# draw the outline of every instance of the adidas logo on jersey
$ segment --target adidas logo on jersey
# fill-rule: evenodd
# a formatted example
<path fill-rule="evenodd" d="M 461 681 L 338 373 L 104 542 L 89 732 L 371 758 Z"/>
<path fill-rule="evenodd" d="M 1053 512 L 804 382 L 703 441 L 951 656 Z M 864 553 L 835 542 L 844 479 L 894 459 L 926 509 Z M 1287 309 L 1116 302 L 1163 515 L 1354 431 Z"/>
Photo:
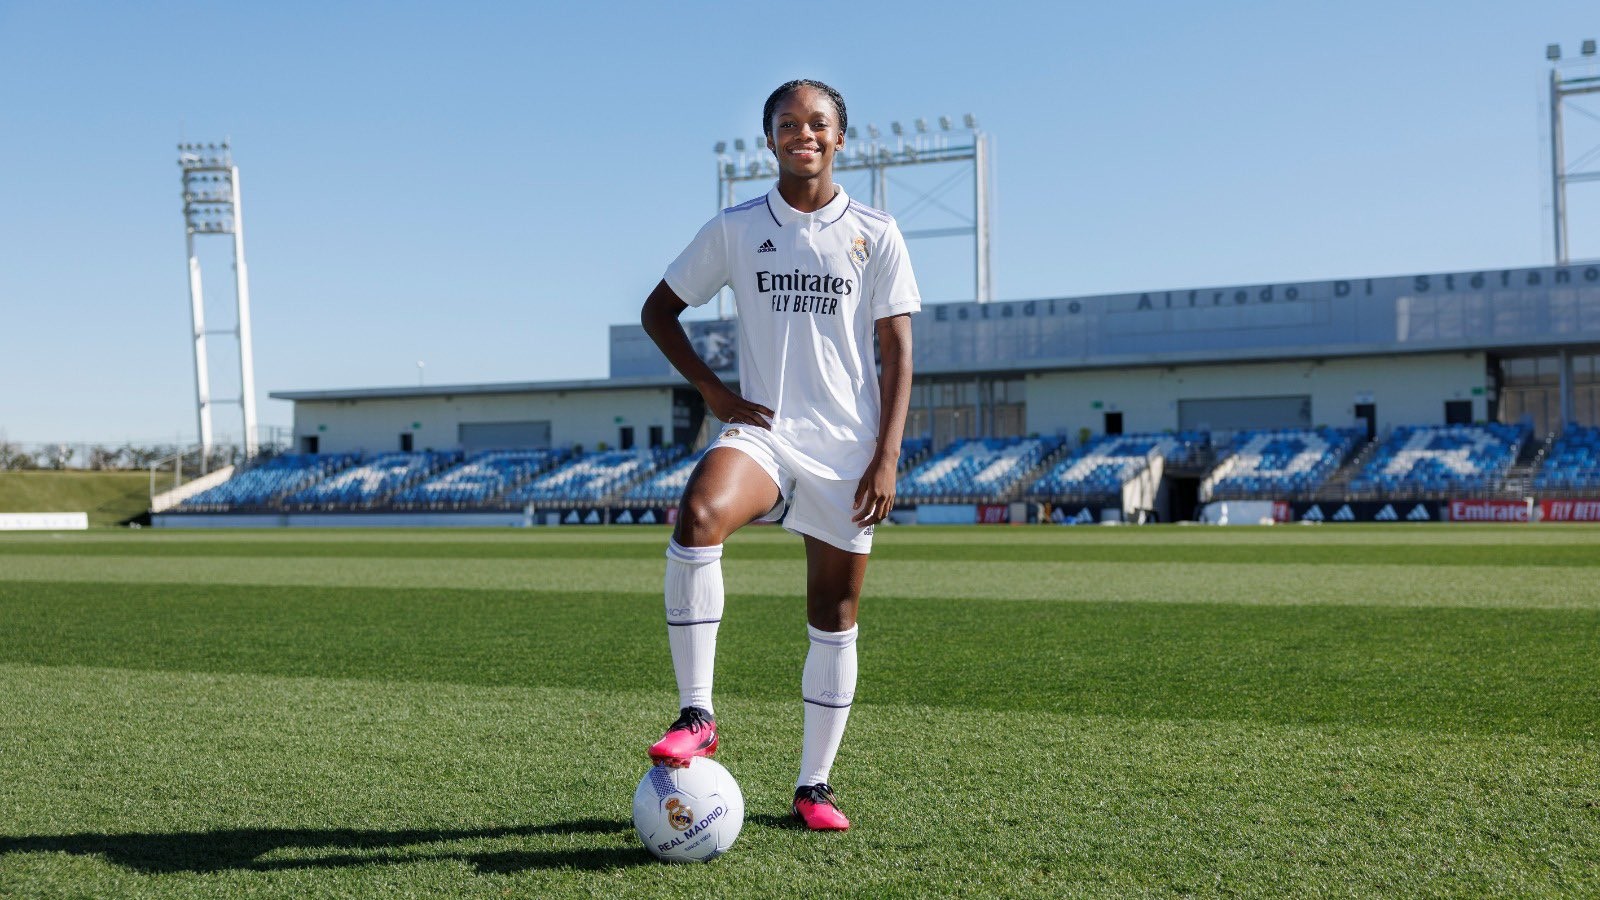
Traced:
<path fill-rule="evenodd" d="M 770 239 L 762 241 L 764 242 L 759 246 L 757 251 L 758 253 L 769 252 L 775 252 L 776 249 Z"/>

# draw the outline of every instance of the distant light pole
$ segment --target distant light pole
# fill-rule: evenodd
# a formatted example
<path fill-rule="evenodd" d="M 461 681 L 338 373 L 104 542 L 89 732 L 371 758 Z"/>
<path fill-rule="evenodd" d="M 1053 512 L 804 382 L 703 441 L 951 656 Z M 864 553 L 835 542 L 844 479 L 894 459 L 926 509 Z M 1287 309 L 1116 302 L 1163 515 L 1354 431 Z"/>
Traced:
<path fill-rule="evenodd" d="M 1549 98 L 1550 106 L 1552 196 L 1555 265 L 1566 265 L 1569 261 L 1569 247 L 1567 225 L 1566 187 L 1569 182 L 1600 181 L 1600 171 L 1566 171 L 1563 119 L 1563 104 L 1569 97 L 1600 92 L 1600 76 L 1592 74 L 1562 78 L 1560 44 L 1548 44 L 1545 55 L 1551 65 Z M 1581 42 L 1582 61 L 1592 64 L 1596 56 L 1596 40 L 1590 39 Z M 1582 165 L 1592 159 L 1599 147 L 1579 157 L 1576 165 Z M 1592 117 L 1591 113 L 1576 107 L 1576 111 Z"/>
<path fill-rule="evenodd" d="M 418 360 L 416 364 L 418 371 L 418 381 L 419 387 L 424 385 L 424 375 L 425 365 L 424 361 Z"/>
<path fill-rule="evenodd" d="M 178 145 L 182 181 L 192 325 L 191 335 L 196 375 L 196 404 L 203 473 L 212 443 L 211 405 L 221 401 L 211 397 L 206 340 L 208 334 L 232 335 L 238 342 L 241 392 L 238 399 L 243 419 L 243 449 L 246 460 L 257 454 L 257 429 L 249 289 L 243 239 L 239 169 L 233 162 L 228 141 L 217 144 L 185 143 Z M 201 269 L 195 246 L 196 237 L 211 235 L 231 236 L 238 322 L 234 328 L 206 330 Z"/>

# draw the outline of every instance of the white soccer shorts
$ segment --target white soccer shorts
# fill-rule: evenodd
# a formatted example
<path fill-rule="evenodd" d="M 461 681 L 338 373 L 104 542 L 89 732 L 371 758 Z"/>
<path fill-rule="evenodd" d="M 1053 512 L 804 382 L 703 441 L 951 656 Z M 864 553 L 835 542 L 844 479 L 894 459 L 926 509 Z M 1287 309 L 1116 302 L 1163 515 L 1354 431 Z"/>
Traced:
<path fill-rule="evenodd" d="M 855 494 L 860 479 L 842 480 L 828 479 L 807 471 L 789 461 L 783 449 L 766 429 L 743 425 L 728 425 L 708 449 L 728 447 L 746 454 L 760 466 L 779 488 L 780 499 L 773 509 L 756 521 L 780 522 L 785 529 L 793 533 L 811 536 L 848 552 L 863 554 L 871 553 L 873 526 L 862 528 L 853 522 Z"/>

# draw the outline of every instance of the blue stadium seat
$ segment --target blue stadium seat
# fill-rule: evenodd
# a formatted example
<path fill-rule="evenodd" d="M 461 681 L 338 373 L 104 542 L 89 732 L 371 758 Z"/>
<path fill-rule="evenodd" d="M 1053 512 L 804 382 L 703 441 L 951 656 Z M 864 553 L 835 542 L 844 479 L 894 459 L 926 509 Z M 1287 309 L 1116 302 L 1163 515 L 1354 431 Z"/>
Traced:
<path fill-rule="evenodd" d="M 461 463 L 396 494 L 392 501 L 394 505 L 409 508 L 434 509 L 458 509 L 480 507 L 494 500 L 507 490 L 543 472 L 568 457 L 568 451 L 549 449 L 486 450 Z"/>
<path fill-rule="evenodd" d="M 461 457 L 460 451 L 422 451 L 381 454 L 288 496 L 281 502 L 285 508 L 296 509 L 341 510 L 372 508 L 392 495 L 459 461 Z"/>
<path fill-rule="evenodd" d="M 1037 499 L 1099 498 L 1118 494 L 1126 483 L 1145 469 L 1149 454 L 1155 451 L 1170 465 L 1193 464 L 1209 447 L 1209 433 L 1197 431 L 1185 431 L 1174 433 L 1104 435 L 1088 442 L 1073 455 L 1057 464 L 1029 488 L 1027 495 Z"/>
<path fill-rule="evenodd" d="M 598 451 L 578 456 L 508 492 L 504 498 L 506 502 L 546 504 L 592 504 L 600 502 L 622 487 L 648 475 L 678 458 L 685 451 L 676 447 L 638 450 Z"/>
<path fill-rule="evenodd" d="M 624 500 L 634 503 L 667 506 L 677 505 L 689 478 L 705 453 L 703 449 L 671 464 L 666 465 L 627 491 L 623 496 Z"/>
<path fill-rule="evenodd" d="M 1398 426 L 1349 485 L 1352 492 L 1388 495 L 1447 495 L 1453 493 L 1490 490 L 1499 486 L 1529 434 L 1528 426 L 1493 423 L 1482 425 L 1418 426 Z"/>
<path fill-rule="evenodd" d="M 1060 440 L 1053 438 L 1027 437 L 1023 438 L 976 438 L 959 441 L 902 475 L 897 486 L 897 497 L 910 502 L 949 500 L 977 501 L 1001 497 L 1060 446 Z"/>
<path fill-rule="evenodd" d="M 901 444 L 900 469 L 902 473 L 919 464 L 923 461 L 923 457 L 932 449 L 932 438 L 923 437 L 921 438 L 904 438 Z"/>
<path fill-rule="evenodd" d="M 1569 424 L 1558 439 L 1554 442 L 1533 479 L 1533 490 L 1543 492 L 1572 491 L 1592 491 L 1600 488 L 1600 428 Z"/>
<path fill-rule="evenodd" d="M 1210 484 L 1209 495 L 1203 490 L 1203 499 L 1269 499 L 1313 491 L 1335 472 L 1345 457 L 1360 439 L 1360 432 L 1353 429 L 1311 429 L 1250 430 L 1235 435 L 1224 457 L 1208 477 Z"/>
<path fill-rule="evenodd" d="M 279 499 L 353 465 L 360 458 L 358 453 L 338 454 L 282 454 L 268 458 L 235 473 L 229 480 L 187 499 L 176 508 L 181 511 L 208 512 L 224 512 L 237 510 L 273 508 Z"/>

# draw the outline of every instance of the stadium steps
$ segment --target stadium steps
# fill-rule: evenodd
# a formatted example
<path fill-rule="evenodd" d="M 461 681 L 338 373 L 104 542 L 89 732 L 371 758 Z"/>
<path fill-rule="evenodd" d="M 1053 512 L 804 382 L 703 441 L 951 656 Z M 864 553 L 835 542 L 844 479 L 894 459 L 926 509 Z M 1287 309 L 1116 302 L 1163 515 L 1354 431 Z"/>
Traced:
<path fill-rule="evenodd" d="M 573 504 L 582 507 L 637 507 L 641 505 L 636 501 L 630 500 L 625 495 L 633 488 L 647 481 L 661 471 L 670 462 L 652 467 L 635 477 L 630 478 L 615 489 L 596 500 L 585 501 Z M 684 454 L 679 454 L 673 461 L 681 459 Z"/>
<path fill-rule="evenodd" d="M 1024 499 L 1024 496 L 1037 481 L 1047 475 L 1056 464 L 1070 455 L 1072 449 L 1064 439 L 1062 444 L 1044 458 L 1039 466 L 1033 468 L 1012 488 L 998 498 L 997 502 L 1009 503 Z"/>
<path fill-rule="evenodd" d="M 1313 497 L 1320 500 L 1343 499 L 1349 495 L 1349 482 L 1363 470 L 1382 444 L 1381 438 L 1358 443 L 1354 451 L 1333 474 L 1313 493 Z"/>
<path fill-rule="evenodd" d="M 487 507 L 498 505 L 502 507 L 519 506 L 522 504 L 512 504 L 504 499 L 522 486 L 540 477 L 549 473 L 566 462 L 570 458 L 566 450 L 551 454 L 547 462 L 528 474 L 524 477 L 510 481 L 499 491 L 484 500 L 483 505 Z"/>
<path fill-rule="evenodd" d="M 1528 496 L 1533 490 L 1533 479 L 1542 466 L 1558 436 L 1551 431 L 1539 439 L 1530 439 L 1524 442 L 1495 495 L 1513 499 Z"/>
<path fill-rule="evenodd" d="M 1513 464 L 1513 470 L 1520 468 L 1526 468 L 1531 472 L 1541 466 L 1559 436 L 1554 432 L 1548 432 L 1539 440 L 1528 439 L 1522 446 Z"/>
<path fill-rule="evenodd" d="M 547 475 L 571 461 L 572 457 L 570 450 L 564 450 L 558 455 L 553 455 L 548 464 L 540 467 L 537 471 L 508 485 L 491 499 L 491 502 L 505 506 L 524 507 L 526 503 L 514 503 L 506 499 L 518 489 L 539 478 Z"/>
<path fill-rule="evenodd" d="M 904 475 L 933 455 L 934 449 L 930 440 L 929 445 L 915 452 L 908 457 L 901 457 L 897 469 L 897 477 Z"/>
<path fill-rule="evenodd" d="M 506 499 L 517 490 L 530 482 L 549 474 L 561 466 L 571 461 L 572 457 L 569 450 L 555 450 L 544 464 L 523 477 L 510 481 L 499 491 L 485 498 L 480 505 L 484 508 L 509 509 L 522 509 L 526 503 L 510 501 Z"/>
<path fill-rule="evenodd" d="M 638 502 L 627 499 L 626 495 L 628 491 L 658 474 L 663 468 L 696 451 L 683 451 L 681 447 L 667 445 L 659 448 L 651 448 L 651 452 L 671 450 L 675 451 L 663 462 L 657 462 L 648 466 L 642 466 L 611 490 L 601 496 L 573 497 L 556 500 L 542 500 L 530 501 L 538 508 L 568 507 L 584 509 L 597 509 L 609 507 L 640 507 Z M 548 475 L 559 466 L 552 466 L 541 475 Z M 514 492 L 515 488 L 508 488 L 502 496 L 508 496 Z M 520 483 L 525 484 L 542 476 L 536 475 Z M 635 448 L 632 452 L 641 453 L 643 449 Z M 565 462 L 573 462 L 570 456 Z"/>
<path fill-rule="evenodd" d="M 1203 478 L 1219 463 L 1219 454 L 1216 445 L 1208 444 L 1188 458 L 1180 462 L 1166 464 L 1164 471 L 1164 477 L 1178 476 Z"/>

